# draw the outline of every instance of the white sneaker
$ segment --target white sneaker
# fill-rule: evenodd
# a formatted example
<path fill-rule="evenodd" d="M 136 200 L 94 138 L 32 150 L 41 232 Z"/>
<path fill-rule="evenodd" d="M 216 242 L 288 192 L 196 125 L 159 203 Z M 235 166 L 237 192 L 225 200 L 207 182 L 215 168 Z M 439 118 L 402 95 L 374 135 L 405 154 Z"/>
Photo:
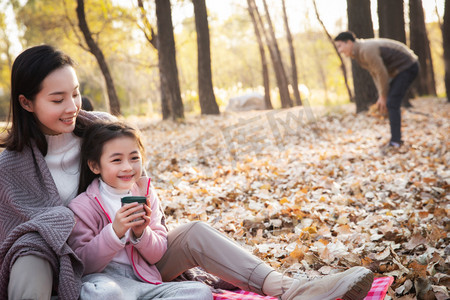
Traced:
<path fill-rule="evenodd" d="M 291 286 L 281 297 L 282 300 L 335 300 L 338 298 L 345 300 L 361 300 L 365 298 L 372 285 L 374 277 L 373 273 L 369 270 L 363 267 L 353 267 L 343 272 L 335 274 L 324 276 L 318 279 L 313 280 L 301 279 L 295 279 Z"/>

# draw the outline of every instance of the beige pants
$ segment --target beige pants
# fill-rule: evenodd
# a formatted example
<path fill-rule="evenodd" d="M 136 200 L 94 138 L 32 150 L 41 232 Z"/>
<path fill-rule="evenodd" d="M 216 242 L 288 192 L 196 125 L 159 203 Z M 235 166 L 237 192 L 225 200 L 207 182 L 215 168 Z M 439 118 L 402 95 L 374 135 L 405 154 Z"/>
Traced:
<path fill-rule="evenodd" d="M 53 275 L 52 269 L 50 263 L 46 260 L 33 255 L 19 257 L 14 263 L 10 273 L 10 279 L 8 287 L 8 300 L 22 300 L 26 299 L 39 300 L 47 300 L 51 298 Z"/>
<path fill-rule="evenodd" d="M 262 294 L 262 287 L 266 276 L 274 270 L 233 241 L 203 222 L 191 222 L 171 230 L 168 235 L 168 249 L 162 258 L 156 265 L 160 272 L 164 281 L 170 281 L 190 268 L 199 266 L 208 272 L 242 289 Z M 11 272 L 8 293 L 11 299 L 49 299 L 51 294 L 52 273 L 49 262 L 34 256 L 25 256 L 17 260 Z"/>
<path fill-rule="evenodd" d="M 162 258 L 156 265 L 161 274 L 164 282 L 172 280 L 185 271 L 193 267 L 199 266 L 206 271 L 242 289 L 262 294 L 262 288 L 264 281 L 268 274 L 274 270 L 258 258 L 247 251 L 235 242 L 205 223 L 201 222 L 192 222 L 180 226 L 169 232 L 168 239 L 168 249 Z"/>

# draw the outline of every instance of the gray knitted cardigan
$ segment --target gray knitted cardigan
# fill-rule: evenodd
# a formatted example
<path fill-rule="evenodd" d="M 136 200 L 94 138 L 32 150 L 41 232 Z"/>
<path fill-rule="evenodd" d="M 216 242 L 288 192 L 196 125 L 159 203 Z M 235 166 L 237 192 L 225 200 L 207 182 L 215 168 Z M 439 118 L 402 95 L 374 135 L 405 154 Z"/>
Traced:
<path fill-rule="evenodd" d="M 70 209 L 64 206 L 50 172 L 43 156 L 34 143 L 31 148 L 27 147 L 21 152 L 4 150 L 0 155 L 0 299 L 7 299 L 7 289 L 10 271 L 17 258 L 26 255 L 34 255 L 44 258 L 49 261 L 52 267 L 54 276 L 54 285 L 57 289 L 59 299 L 78 299 L 81 286 L 81 277 L 84 269 L 81 262 L 66 242 L 74 225 L 74 216 Z M 79 117 L 90 123 L 99 118 L 104 119 L 105 114 L 98 115 L 81 111 Z"/>

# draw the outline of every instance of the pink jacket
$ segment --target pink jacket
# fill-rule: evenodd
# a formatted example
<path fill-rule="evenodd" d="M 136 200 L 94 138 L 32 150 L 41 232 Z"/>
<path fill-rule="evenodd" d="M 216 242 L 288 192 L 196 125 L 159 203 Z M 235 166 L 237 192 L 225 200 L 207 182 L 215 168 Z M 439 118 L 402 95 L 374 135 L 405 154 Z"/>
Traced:
<path fill-rule="evenodd" d="M 95 179 L 89 186 L 86 192 L 81 194 L 71 201 L 69 207 L 75 214 L 76 223 L 72 232 L 68 240 L 69 245 L 83 262 L 85 267 L 84 274 L 97 273 L 102 271 L 111 261 L 114 257 L 124 246 L 112 237 L 103 228 L 112 222 L 110 217 L 104 208 L 104 204 L 100 197 L 99 184 L 99 180 Z M 154 284 L 158 284 L 162 282 L 161 275 L 154 264 L 160 260 L 167 248 L 167 230 L 161 222 L 163 215 L 159 207 L 160 203 L 156 194 L 150 187 L 150 179 L 146 178 L 141 178 L 137 185 L 133 186 L 132 191 L 132 195 L 145 195 L 150 198 L 151 210 L 151 222 L 142 235 L 139 242 L 135 244 L 127 241 L 125 248 L 135 273 L 143 281 Z"/>

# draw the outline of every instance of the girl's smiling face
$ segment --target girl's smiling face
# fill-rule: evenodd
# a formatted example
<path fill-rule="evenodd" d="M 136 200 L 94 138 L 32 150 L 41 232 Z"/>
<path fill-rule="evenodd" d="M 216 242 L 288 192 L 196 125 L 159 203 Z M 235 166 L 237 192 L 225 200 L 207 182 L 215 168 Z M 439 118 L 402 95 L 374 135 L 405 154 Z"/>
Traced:
<path fill-rule="evenodd" d="M 88 162 L 89 166 L 93 173 L 100 174 L 102 180 L 111 187 L 122 190 L 129 190 L 136 181 L 141 177 L 142 169 L 142 159 L 139 147 L 135 139 L 127 136 L 122 136 L 109 141 L 104 144 L 100 160 L 100 165 L 96 164 L 91 161 Z"/>
<path fill-rule="evenodd" d="M 19 100 L 23 108 L 28 111 L 33 113 L 42 132 L 48 135 L 53 135 L 72 132 L 75 127 L 76 118 L 81 108 L 81 97 L 79 91 L 79 83 L 74 69 L 70 66 L 65 66 L 52 72 L 42 81 L 42 88 L 33 101 L 27 99 L 22 95 L 19 96 Z"/>

